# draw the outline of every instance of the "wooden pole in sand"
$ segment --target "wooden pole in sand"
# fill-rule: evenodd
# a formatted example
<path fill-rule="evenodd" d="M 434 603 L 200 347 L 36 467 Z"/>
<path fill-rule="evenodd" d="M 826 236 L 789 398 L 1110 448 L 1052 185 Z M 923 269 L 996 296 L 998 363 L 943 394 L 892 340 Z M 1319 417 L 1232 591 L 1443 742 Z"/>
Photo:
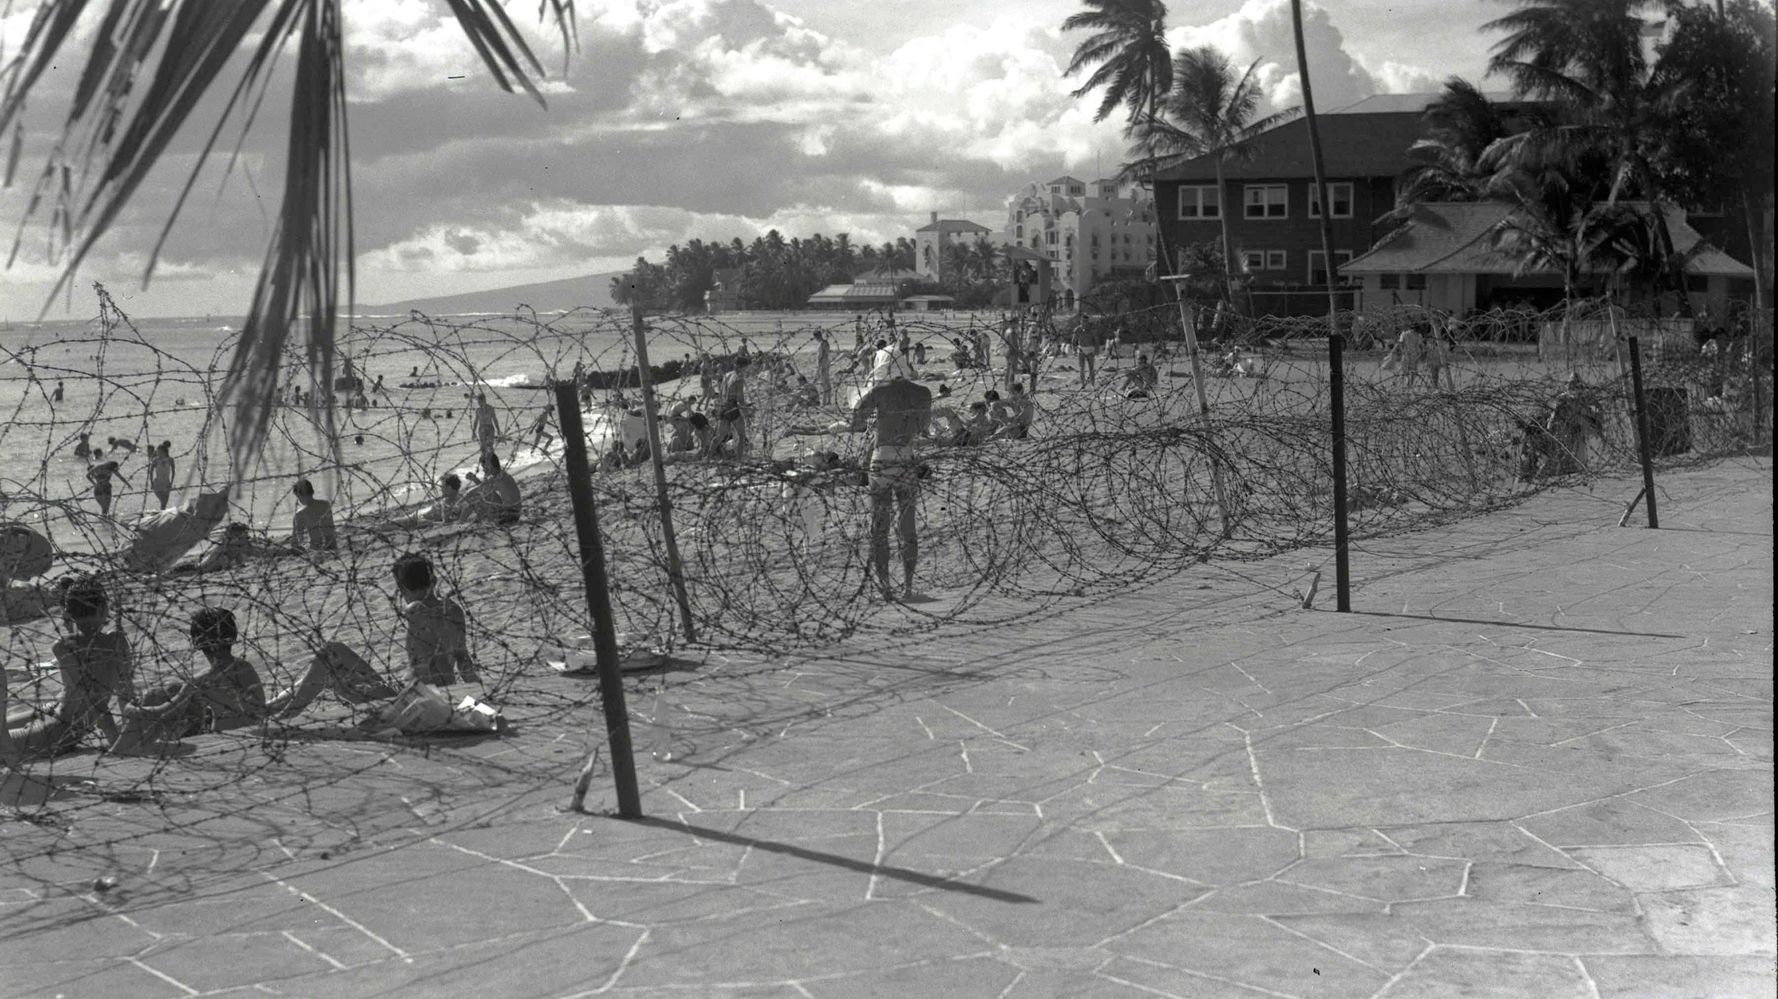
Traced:
<path fill-rule="evenodd" d="M 575 390 L 570 382 L 556 381 L 553 386 L 563 439 L 571 501 L 587 602 L 592 618 L 597 673 L 621 818 L 641 818 L 642 814 L 617 646 L 602 545 L 586 452 L 585 437 Z M 589 757 L 574 788 L 573 807 L 579 812 L 592 774 L 593 759 Z"/>
<path fill-rule="evenodd" d="M 671 507 L 658 424 L 658 407 L 653 389 L 641 306 L 635 305 L 631 310 L 641 392 L 643 398 L 646 428 L 659 506 L 664 541 L 668 559 L 668 572 L 679 608 L 683 632 L 687 642 L 696 642 L 695 630 L 671 513 Z"/>
<path fill-rule="evenodd" d="M 1178 282 L 1185 280 L 1186 275 L 1172 275 L 1167 278 L 1173 285 L 1179 311 L 1201 417 L 1208 424 L 1210 416 L 1205 380 L 1195 328 Z M 1227 539 L 1232 533 L 1232 523 L 1220 464 L 1217 455 L 1210 454 L 1213 489 L 1218 503 L 1222 526 L 1221 538 Z"/>
<path fill-rule="evenodd" d="M 1638 337 L 1632 336 L 1627 339 L 1630 357 L 1638 450 L 1644 483 L 1643 489 L 1646 500 L 1646 513 L 1649 529 L 1659 529 L 1651 454 L 1650 437 L 1644 393 Z"/>

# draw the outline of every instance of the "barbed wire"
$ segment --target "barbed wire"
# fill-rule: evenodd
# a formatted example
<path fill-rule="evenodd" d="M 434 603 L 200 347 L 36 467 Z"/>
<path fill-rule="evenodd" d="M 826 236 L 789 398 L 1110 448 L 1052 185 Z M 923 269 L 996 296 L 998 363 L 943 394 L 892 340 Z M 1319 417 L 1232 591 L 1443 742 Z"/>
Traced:
<path fill-rule="evenodd" d="M 1093 327 L 1119 336 L 1088 361 L 1067 319 L 1012 324 L 985 314 L 650 317 L 646 336 L 659 403 L 720 418 L 718 372 L 749 358 L 745 452 L 671 453 L 665 481 L 697 645 L 683 644 L 658 494 L 646 462 L 615 458 L 611 440 L 635 438 L 642 416 L 631 316 L 594 310 L 449 322 L 419 315 L 353 326 L 335 384 L 319 385 L 292 354 L 264 450 L 235 465 L 219 389 L 236 333 L 203 324 L 133 323 L 100 288 L 96 321 L 0 351 L 5 524 L 40 539 L 52 563 L 21 572 L 29 544 L 13 533 L 2 555 L 9 728 L 19 735 L 50 719 L 82 731 L 16 764 L 31 779 L 68 791 L 9 808 L 47 822 L 94 802 L 193 794 L 290 768 L 297 743 L 318 738 L 388 738 L 381 703 L 330 691 L 304 712 L 195 738 L 196 753 L 158 751 L 123 762 L 89 716 L 67 717 L 65 584 L 76 577 L 105 591 L 106 629 L 127 644 L 127 689 L 107 691 L 113 705 L 204 673 L 187 628 L 200 608 L 228 608 L 238 624 L 238 651 L 272 692 L 295 688 L 320 654 L 348 648 L 392 691 L 413 676 L 393 567 L 408 552 L 430 560 L 440 593 L 460 606 L 479 680 L 451 687 L 502 709 L 523 730 L 561 723 L 596 694 L 554 670 L 590 628 L 551 385 L 573 382 L 598 470 L 592 479 L 621 644 L 637 657 L 739 651 L 770 657 L 847 639 L 888 640 L 949 626 L 1000 627 L 1046 613 L 1064 599 L 1155 581 L 1212 560 L 1228 565 L 1331 543 L 1333 518 L 1326 319 L 1252 322 L 1197 309 L 1208 415 L 1202 415 L 1176 304 L 1121 314 Z M 1623 340 L 1600 329 L 1641 336 L 1663 461 L 1698 460 L 1746 449 L 1770 401 L 1770 372 L 1726 335 L 1705 351 L 1692 324 L 1598 310 L 1484 313 L 1457 321 L 1417 308 L 1338 318 L 1357 345 L 1344 372 L 1353 537 L 1398 535 L 1513 503 L 1538 490 L 1634 466 L 1636 442 Z M 877 342 L 924 357 L 910 367 L 960 418 L 991 389 L 1008 396 L 1007 356 L 1037 404 L 1031 431 L 962 444 L 942 433 L 920 450 L 918 600 L 885 601 L 870 566 L 869 436 L 844 431 L 851 401 L 870 385 Z M 520 515 L 509 524 L 439 516 L 439 478 L 467 474 L 490 446 L 524 492 Z M 332 505 L 338 545 L 322 552 L 295 546 L 293 482 L 306 477 Z M 179 473 L 164 510 L 145 459 L 158 440 Z M 125 476 L 101 512 L 93 484 L 108 460 Z M 823 379 L 813 333 L 832 341 L 830 377 Z M 1382 351 L 1411 327 L 1422 343 Z M 305 782 L 345 779 L 307 769 Z"/>

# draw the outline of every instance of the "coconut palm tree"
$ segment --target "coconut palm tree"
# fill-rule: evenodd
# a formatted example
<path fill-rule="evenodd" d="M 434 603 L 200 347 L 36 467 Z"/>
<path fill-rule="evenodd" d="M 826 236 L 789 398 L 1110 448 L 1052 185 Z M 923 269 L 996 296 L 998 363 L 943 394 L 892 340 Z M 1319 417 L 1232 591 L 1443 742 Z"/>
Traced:
<path fill-rule="evenodd" d="M 1473 84 L 1457 75 L 1448 78 L 1440 95 L 1428 105 L 1422 115 L 1424 136 L 1409 147 L 1408 155 L 1419 162 L 1404 179 L 1395 207 L 1378 220 L 1392 222 L 1404 221 L 1419 204 L 1428 202 L 1473 201 L 1484 198 L 1492 174 L 1480 161 L 1490 146 L 1510 133 L 1503 113 Z"/>
<path fill-rule="evenodd" d="M 306 328 L 308 358 L 322 384 L 330 384 L 339 308 L 352 297 L 353 257 L 342 0 L 107 0 L 42 0 L 19 49 L 0 69 L 0 134 L 13 128 L 13 148 L 5 178 L 10 183 L 22 135 L 20 114 L 47 67 L 73 59 L 64 49 L 89 6 L 99 9 L 99 23 L 61 133 L 32 192 L 27 213 L 45 210 L 67 259 L 59 292 L 124 210 L 176 136 L 213 92 L 222 99 L 198 165 L 175 201 L 149 262 L 145 282 L 201 168 L 227 124 L 238 119 L 243 130 L 250 126 L 268 92 L 274 65 L 294 43 L 295 72 L 289 114 L 284 190 L 272 236 L 223 391 L 238 406 L 230 434 L 238 472 L 264 438 L 280 358 L 294 330 Z M 545 71 L 498 0 L 449 0 L 450 9 L 499 87 L 544 100 L 536 84 Z M 575 43 L 573 0 L 543 0 L 539 13 L 555 23 L 567 48 Z M 249 55 L 238 78 L 224 75 L 241 51 Z"/>
<path fill-rule="evenodd" d="M 1577 289 L 1590 258 L 1593 241 L 1591 223 L 1598 218 L 1610 161 L 1601 149 L 1584 147 L 1580 149 L 1543 148 L 1539 157 L 1523 156 L 1494 175 L 1487 190 L 1488 198 L 1510 205 L 1512 209 L 1495 227 L 1490 239 L 1494 249 L 1515 259 L 1518 274 L 1533 270 L 1554 270 L 1563 276 L 1564 308 L 1560 339 L 1565 346 L 1571 342 L 1569 332 Z"/>
<path fill-rule="evenodd" d="M 1250 155 L 1248 140 L 1298 114 L 1295 108 L 1254 119 L 1262 97 L 1255 74 L 1260 61 L 1256 59 L 1238 76 L 1228 57 L 1211 46 L 1181 49 L 1175 56 L 1172 73 L 1173 85 L 1160 104 L 1160 114 L 1140 119 L 1135 132 L 1139 141 L 1132 152 L 1139 155 L 1121 170 L 1124 176 L 1152 176 L 1155 171 L 1201 156 L 1213 155 L 1219 198 L 1225 196 L 1224 166 Z M 1218 211 L 1221 229 L 1224 292 L 1233 304 L 1232 286 L 1229 271 L 1233 257 L 1227 204 L 1221 204 Z"/>
<path fill-rule="evenodd" d="M 1079 98 L 1096 89 L 1104 88 L 1104 94 L 1093 121 L 1104 121 L 1119 105 L 1126 107 L 1132 117 L 1152 116 L 1159 101 L 1171 88 L 1173 67 L 1165 37 L 1166 4 L 1160 0 L 1083 0 L 1085 9 L 1068 17 L 1061 27 L 1066 31 L 1084 30 L 1094 32 L 1077 47 L 1063 75 L 1072 76 L 1091 65 L 1098 66 L 1072 96 Z"/>
<path fill-rule="evenodd" d="M 1494 46 L 1488 72 L 1506 76 L 1521 93 L 1555 102 L 1564 111 L 1563 120 L 1503 138 L 1483 156 L 1482 166 L 1493 169 L 1510 168 L 1515 160 L 1536 160 L 1587 146 L 1605 152 L 1610 186 L 1607 203 L 1634 196 L 1658 203 L 1668 200 L 1652 164 L 1652 154 L 1667 145 L 1674 132 L 1685 87 L 1656 74 L 1642 47 L 1643 11 L 1661 8 L 1661 0 L 1510 0 L 1518 9 L 1485 25 L 1483 30 L 1505 31 L 1505 37 Z M 1690 303 L 1663 211 L 1654 215 L 1658 243 L 1671 260 L 1667 277 L 1683 313 L 1690 314 Z"/>

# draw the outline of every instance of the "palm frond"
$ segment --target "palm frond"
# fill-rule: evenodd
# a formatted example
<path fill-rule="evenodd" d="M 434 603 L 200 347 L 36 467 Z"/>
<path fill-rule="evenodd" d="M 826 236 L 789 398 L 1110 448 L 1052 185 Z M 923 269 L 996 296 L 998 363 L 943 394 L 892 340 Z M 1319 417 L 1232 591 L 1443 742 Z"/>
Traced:
<path fill-rule="evenodd" d="M 230 430 L 238 472 L 267 427 L 271 381 L 293 328 L 306 322 L 311 368 L 330 381 L 334 335 L 341 304 L 351 302 L 353 241 L 340 0 L 109 0 L 79 76 L 67 118 L 32 191 L 8 263 L 17 258 L 26 222 L 47 210 L 52 252 L 66 251 L 62 273 L 49 300 L 66 287 L 208 94 L 214 92 L 233 57 L 257 31 L 261 36 L 215 121 L 196 166 L 182 187 L 154 246 L 143 281 L 150 280 L 166 240 L 225 126 L 240 117 L 243 138 L 258 116 L 273 68 L 291 39 L 297 39 L 296 86 L 292 97 L 286 184 L 276 223 L 225 391 L 240 407 Z M 88 5 L 87 0 L 46 0 L 38 7 L 19 52 L 0 67 L 0 135 L 11 125 L 14 136 L 4 175 L 9 184 L 19 161 L 24 103 L 48 67 L 56 63 Z M 526 91 L 541 104 L 541 64 L 498 0 L 446 0 L 467 38 L 502 89 Z M 567 52 L 578 44 L 573 0 L 539 0 L 539 17 L 553 17 Z"/>

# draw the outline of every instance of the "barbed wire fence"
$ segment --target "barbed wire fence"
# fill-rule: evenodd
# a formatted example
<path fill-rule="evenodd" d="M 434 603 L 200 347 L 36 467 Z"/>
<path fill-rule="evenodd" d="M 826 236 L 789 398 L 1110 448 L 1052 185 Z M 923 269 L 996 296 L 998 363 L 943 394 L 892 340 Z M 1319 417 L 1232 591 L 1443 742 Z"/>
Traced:
<path fill-rule="evenodd" d="M 1202 419 L 1174 304 L 1104 319 L 1119 341 L 1100 351 L 1089 383 L 1066 321 L 1008 326 L 995 314 L 653 316 L 646 327 L 662 409 L 679 403 L 715 418 L 715 375 L 744 353 L 750 359 L 747 457 L 673 454 L 666 481 L 699 649 L 681 645 L 658 496 L 646 463 L 617 460 L 608 441 L 636 435 L 640 400 L 629 314 L 593 310 L 448 322 L 420 315 L 352 328 L 339 380 L 319 386 L 292 355 L 262 452 L 232 455 L 219 388 L 235 334 L 214 328 L 168 329 L 133 322 L 99 289 L 99 318 L 77 333 L 0 352 L 4 522 L 48 543 L 54 568 L 23 574 L 24 540 L 0 553 L 8 714 L 21 725 L 64 702 L 55 644 L 68 636 L 58 581 L 89 577 L 103 587 L 140 691 L 203 671 L 186 629 L 198 608 L 227 607 L 239 620 L 239 652 L 272 691 L 290 687 L 330 642 L 352 649 L 395 688 L 409 675 L 392 566 L 406 552 L 428 556 L 446 594 L 463 606 L 482 699 L 501 708 L 523 733 L 584 716 L 594 693 L 548 666 L 589 629 L 557 425 L 545 410 L 555 380 L 576 381 L 594 457 L 607 456 L 593 478 L 621 644 L 670 656 L 716 651 L 771 657 L 849 639 L 868 641 L 1017 622 L 1070 598 L 1150 582 L 1214 559 L 1227 565 L 1330 544 L 1333 526 L 1326 318 L 1259 322 L 1197 314 L 1211 416 Z M 1405 533 L 1514 503 L 1536 491 L 1635 467 L 1637 452 L 1623 335 L 1638 334 L 1661 405 L 1657 451 L 1668 464 L 1744 452 L 1769 426 L 1770 374 L 1737 339 L 1704 350 L 1690 325 L 1587 306 L 1576 311 L 1488 313 L 1457 322 L 1414 308 L 1340 318 L 1356 346 L 1345 371 L 1352 533 L 1357 540 Z M 964 412 L 990 389 L 1006 392 L 1005 359 L 1017 347 L 1019 381 L 1034 386 L 1038 413 L 1030 437 L 925 447 L 918 516 L 920 601 L 884 602 L 869 568 L 870 494 L 860 483 L 871 440 L 834 429 L 868 380 L 876 341 L 923 346 L 920 380 L 950 389 L 935 402 Z M 190 739 L 196 751 L 121 758 L 93 731 L 61 755 L 17 760 L 11 780 L 49 789 L 5 804 L 17 818 L 63 823 L 91 804 L 195 795 L 296 769 L 304 742 L 362 738 L 377 707 L 325 695 L 303 714 Z M 477 417 L 479 393 L 495 413 L 494 447 L 525 493 L 518 521 L 502 524 L 434 517 L 439 477 L 471 470 L 489 437 Z M 307 477 L 333 505 L 339 544 L 326 552 L 291 547 L 292 482 Z M 143 456 L 162 439 L 178 471 L 174 501 L 162 512 Z M 830 337 L 835 401 L 812 404 L 798 376 L 818 384 L 813 333 Z M 123 480 L 103 514 L 94 496 L 93 469 L 118 458 Z M 1550 418 L 1564 392 L 1596 425 L 1566 437 Z M 1428 344 L 1417 361 L 1382 351 L 1404 328 L 1420 327 Z M 301 769 L 304 784 L 349 777 L 346 769 Z M 426 751 L 427 742 L 394 740 L 397 751 Z M 1155 363 L 1154 375 L 1135 374 L 1139 354 Z"/>

